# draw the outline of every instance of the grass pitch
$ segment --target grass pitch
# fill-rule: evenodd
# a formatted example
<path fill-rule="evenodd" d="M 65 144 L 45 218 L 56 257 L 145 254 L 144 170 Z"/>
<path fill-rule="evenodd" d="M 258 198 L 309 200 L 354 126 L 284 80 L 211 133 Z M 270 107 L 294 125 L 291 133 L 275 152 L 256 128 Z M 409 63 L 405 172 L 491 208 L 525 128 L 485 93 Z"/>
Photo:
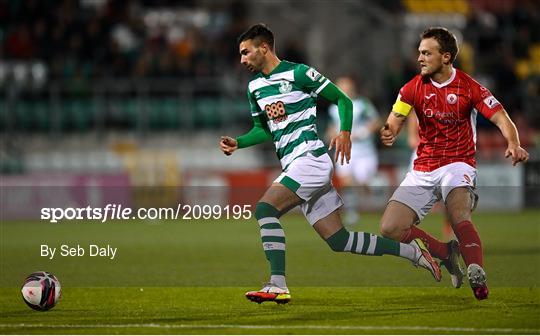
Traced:
<path fill-rule="evenodd" d="M 267 278 L 267 265 L 259 241 L 258 227 L 254 221 L 109 222 L 102 224 L 90 222 L 68 222 L 57 224 L 38 222 L 2 222 L 0 254 L 0 334 L 330 334 L 540 334 L 540 241 L 539 210 L 516 214 L 475 214 L 474 219 L 483 240 L 490 293 L 489 299 L 481 302 L 475 300 L 467 283 L 460 289 L 453 289 L 446 271 L 441 283 L 435 283 L 427 272 L 413 267 L 405 260 L 388 256 L 370 257 L 333 253 L 299 215 L 287 215 L 282 221 L 287 237 L 287 268 L 292 300 L 287 306 L 268 303 L 259 305 L 245 300 L 243 292 L 258 288 Z M 63 296 L 57 307 L 47 312 L 35 312 L 25 306 L 20 295 L 20 286 L 27 273 L 45 269 L 57 275 L 63 286 Z M 89 244 L 110 245 L 119 249 L 114 260 L 91 256 L 45 258 L 40 256 L 40 244 L 58 247 L 62 244 L 85 246 Z M 377 232 L 378 215 L 365 215 L 355 230 Z M 421 225 L 437 235 L 440 231 L 441 216 L 431 214 Z"/>

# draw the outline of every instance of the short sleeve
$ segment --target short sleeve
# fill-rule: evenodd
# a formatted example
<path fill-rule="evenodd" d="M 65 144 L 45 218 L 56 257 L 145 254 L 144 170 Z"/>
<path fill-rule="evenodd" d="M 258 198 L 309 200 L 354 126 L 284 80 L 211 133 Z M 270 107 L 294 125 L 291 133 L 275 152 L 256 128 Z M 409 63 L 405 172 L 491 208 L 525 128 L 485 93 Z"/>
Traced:
<path fill-rule="evenodd" d="M 398 96 L 393 106 L 392 107 L 392 111 L 400 114 L 406 116 L 413 110 L 414 98 L 413 81 L 410 81 L 400 89 Z"/>
<path fill-rule="evenodd" d="M 303 90 L 305 92 L 318 94 L 326 86 L 331 82 L 325 77 L 321 74 L 315 69 L 304 64 L 299 64 L 295 69 L 294 73 L 295 81 Z"/>
<path fill-rule="evenodd" d="M 493 95 L 488 89 L 482 86 L 477 82 L 471 79 L 471 97 L 472 103 L 475 109 L 480 112 L 483 116 L 489 119 L 497 112 L 504 108 L 502 105 Z"/>

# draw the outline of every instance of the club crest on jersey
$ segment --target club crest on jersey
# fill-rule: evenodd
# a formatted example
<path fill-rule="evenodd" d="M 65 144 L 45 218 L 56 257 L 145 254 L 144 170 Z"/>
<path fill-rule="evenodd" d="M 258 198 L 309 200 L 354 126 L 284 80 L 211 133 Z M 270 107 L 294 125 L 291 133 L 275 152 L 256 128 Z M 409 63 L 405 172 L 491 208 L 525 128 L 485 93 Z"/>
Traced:
<path fill-rule="evenodd" d="M 288 93 L 292 91 L 292 84 L 288 81 L 282 81 L 279 88 L 279 92 L 283 94 L 284 94 Z"/>
<path fill-rule="evenodd" d="M 447 102 L 450 104 L 454 104 L 456 103 L 458 98 L 457 97 L 455 94 L 451 93 L 447 95 Z"/>

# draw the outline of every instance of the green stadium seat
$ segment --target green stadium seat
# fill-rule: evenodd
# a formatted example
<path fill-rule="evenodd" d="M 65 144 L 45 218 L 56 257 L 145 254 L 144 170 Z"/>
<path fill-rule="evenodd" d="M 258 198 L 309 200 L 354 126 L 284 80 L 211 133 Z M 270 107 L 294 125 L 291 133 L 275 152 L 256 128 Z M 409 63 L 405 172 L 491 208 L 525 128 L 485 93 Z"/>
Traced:
<path fill-rule="evenodd" d="M 15 129 L 18 130 L 27 131 L 32 130 L 32 126 L 31 109 L 30 103 L 28 101 L 20 100 L 14 105 L 15 123 Z"/>
<path fill-rule="evenodd" d="M 104 116 L 106 127 L 135 129 L 139 123 L 139 106 L 140 102 L 138 100 L 130 98 L 116 98 L 105 102 L 105 114 Z"/>
<path fill-rule="evenodd" d="M 222 106 L 219 105 L 220 102 L 214 98 L 201 98 L 195 100 L 194 107 L 194 126 L 198 128 L 218 128 L 221 124 L 221 114 Z"/>
<path fill-rule="evenodd" d="M 178 99 L 174 98 L 161 98 L 159 99 L 153 99 L 146 102 L 149 127 L 151 130 L 172 129 L 178 129 L 180 125 L 180 105 Z"/>
<path fill-rule="evenodd" d="M 62 102 L 60 114 L 60 125 L 62 130 L 67 131 L 82 131 L 89 130 L 93 124 L 94 116 L 94 101 L 91 99 L 69 99 Z"/>
<path fill-rule="evenodd" d="M 182 113 L 180 101 L 176 98 L 169 98 L 162 100 L 163 107 L 163 112 L 165 123 L 165 129 L 177 129 L 181 126 L 180 117 L 180 113 Z"/>
<path fill-rule="evenodd" d="M 1 131 L 5 131 L 6 130 L 8 126 L 6 125 L 8 124 L 7 119 L 7 110 L 5 106 L 5 101 L 2 99 L 0 99 L 0 129 Z"/>
<path fill-rule="evenodd" d="M 192 100 L 184 101 L 177 97 L 165 97 L 142 100 L 134 97 L 124 98 L 112 98 L 101 103 L 92 98 L 68 98 L 61 99 L 58 105 L 54 104 L 48 99 L 30 101 L 24 100 L 19 100 L 13 109 L 14 130 L 34 132 L 46 132 L 53 129 L 65 132 L 82 132 L 91 130 L 98 125 L 96 111 L 101 108 L 106 127 L 137 130 L 146 127 L 151 131 L 168 130 L 176 130 L 183 127 L 193 128 L 214 129 L 224 126 L 224 123 L 234 124 L 241 120 L 246 120 L 250 119 L 249 108 L 244 98 L 217 98 L 209 97 Z M 0 129 L 6 129 L 8 125 L 8 112 L 3 103 L 0 107 Z"/>
<path fill-rule="evenodd" d="M 143 104 L 144 110 L 146 114 L 146 121 L 148 124 L 149 129 L 161 129 L 163 124 L 162 117 L 162 111 L 161 104 L 160 100 L 156 99 L 148 99 L 150 100 L 145 100 Z"/>
<path fill-rule="evenodd" d="M 32 124 L 34 130 L 41 131 L 49 131 L 51 126 L 51 117 L 49 105 L 49 101 L 36 101 L 32 103 L 32 116 L 33 120 Z"/>

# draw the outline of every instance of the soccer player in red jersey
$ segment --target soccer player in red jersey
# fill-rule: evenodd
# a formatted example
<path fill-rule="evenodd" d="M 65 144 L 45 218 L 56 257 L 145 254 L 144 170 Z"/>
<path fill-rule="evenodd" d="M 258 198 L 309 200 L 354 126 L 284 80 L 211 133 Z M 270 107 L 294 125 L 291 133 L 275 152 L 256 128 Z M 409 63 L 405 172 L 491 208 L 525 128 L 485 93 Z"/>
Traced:
<path fill-rule="evenodd" d="M 507 142 L 506 157 L 511 157 L 513 165 L 527 161 L 529 154 L 521 147 L 517 130 L 504 108 L 490 92 L 464 72 L 454 68 L 452 64 L 458 53 L 457 39 L 448 29 L 439 27 L 426 29 L 421 35 L 418 60 L 421 72 L 402 87 L 385 125 L 379 132 L 383 143 L 389 147 L 393 144 L 409 113 L 414 110 L 418 118 L 420 142 L 413 167 L 390 199 L 381 220 L 381 231 L 383 236 L 406 243 L 416 238 L 421 238 L 426 242 L 432 255 L 439 258 L 454 278 L 459 270 L 455 249 L 449 244 L 443 243 L 416 226 L 437 200 L 442 199 L 445 203 L 453 230 L 459 242 L 459 250 L 467 267 L 467 275 L 475 297 L 479 300 L 486 299 L 488 295 L 481 240 L 471 220 L 471 214 L 478 200 L 475 191 L 476 171 L 475 167 L 476 115 L 478 111 L 499 128 Z"/>
<path fill-rule="evenodd" d="M 407 127 L 407 141 L 409 146 L 412 150 L 412 153 L 409 166 L 409 170 L 413 168 L 414 161 L 417 157 L 417 150 L 420 140 L 418 133 L 418 119 L 414 113 L 414 111 L 411 111 L 411 115 L 408 115 L 406 129 Z M 443 239 L 452 240 L 454 235 L 446 209 L 443 203 L 439 202 L 434 205 L 433 210 L 434 211 L 442 212 L 444 219 L 442 230 L 442 235 Z M 459 280 L 455 280 L 460 282 L 453 285 L 460 288 L 462 280 L 462 276 Z M 456 242 L 452 244 L 457 244 L 457 240 Z"/>

